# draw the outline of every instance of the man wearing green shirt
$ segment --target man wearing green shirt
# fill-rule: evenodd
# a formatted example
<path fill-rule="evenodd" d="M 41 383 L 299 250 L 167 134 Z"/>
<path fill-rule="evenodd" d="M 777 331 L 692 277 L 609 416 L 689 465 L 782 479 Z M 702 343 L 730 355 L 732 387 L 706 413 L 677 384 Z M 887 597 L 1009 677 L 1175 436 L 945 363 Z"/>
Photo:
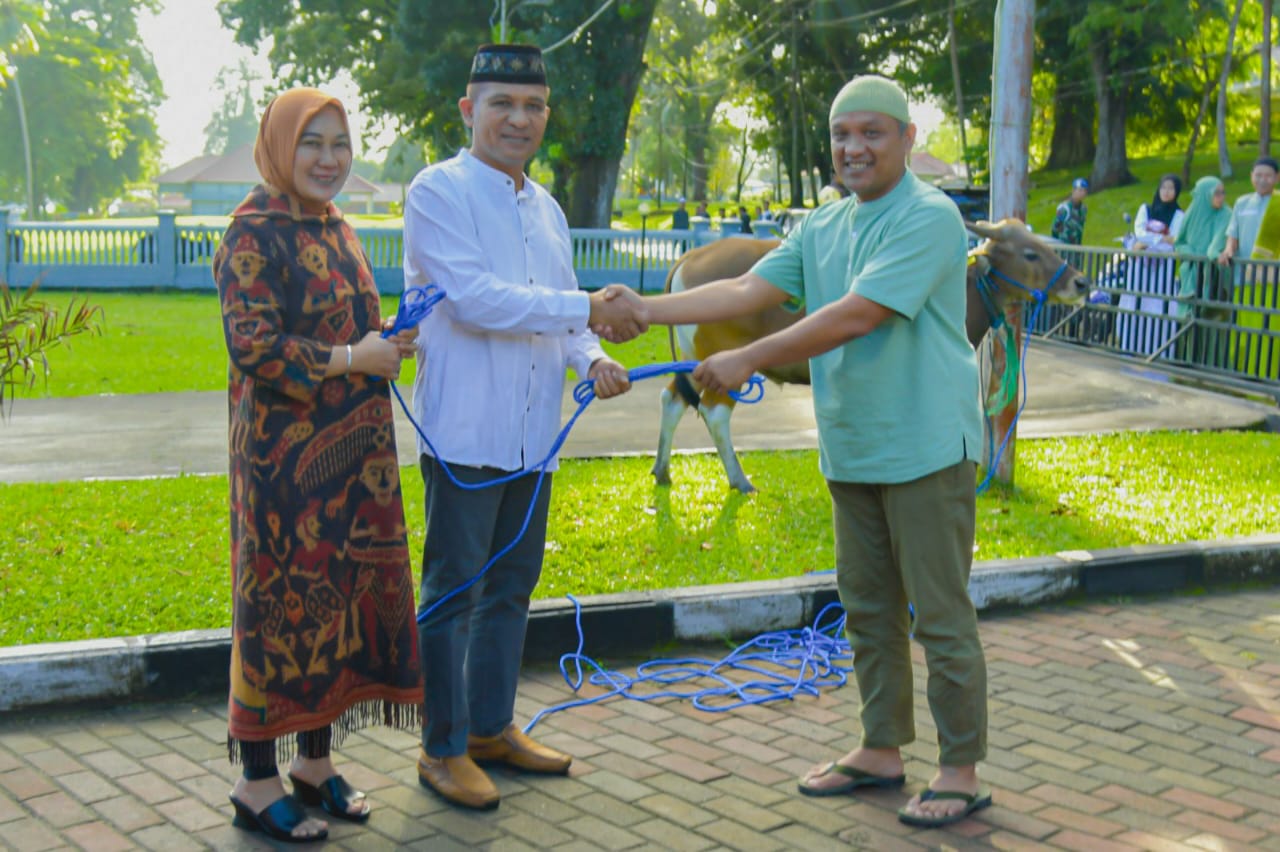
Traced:
<path fill-rule="evenodd" d="M 916 179 L 905 167 L 916 133 L 903 91 L 887 78 L 856 77 L 837 94 L 830 115 L 833 167 L 854 196 L 815 209 L 786 241 L 743 276 L 643 301 L 650 323 L 689 324 L 725 320 L 784 304 L 808 315 L 783 331 L 704 360 L 693 378 L 714 391 L 736 390 L 756 371 L 809 358 L 819 439 L 820 466 L 832 496 L 838 585 L 862 700 L 862 742 L 840 759 L 814 768 L 800 780 L 801 793 L 832 796 L 862 787 L 897 787 L 906 782 L 901 747 L 915 740 L 909 633 L 924 645 L 928 669 L 928 699 L 940 742 L 939 768 L 928 786 L 898 813 L 903 822 L 929 826 L 947 824 L 991 803 L 990 794 L 980 788 L 975 764 L 986 757 L 986 670 L 974 609 L 967 592 L 975 529 L 975 474 L 982 441 L 976 356 L 965 335 L 966 235 L 960 213 L 946 195 Z M 915 607 L 915 625 L 909 624 L 908 601 Z M 617 288 L 614 298 L 637 298 Z"/>

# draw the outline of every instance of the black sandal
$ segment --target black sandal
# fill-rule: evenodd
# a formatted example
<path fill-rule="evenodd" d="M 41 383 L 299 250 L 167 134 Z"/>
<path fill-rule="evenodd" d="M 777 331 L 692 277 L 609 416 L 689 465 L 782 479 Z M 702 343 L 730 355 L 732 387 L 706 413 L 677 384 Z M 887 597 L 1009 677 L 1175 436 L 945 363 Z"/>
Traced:
<path fill-rule="evenodd" d="M 293 798 L 287 795 L 278 799 L 262 811 L 256 813 L 247 805 L 231 795 L 230 800 L 235 810 L 234 826 L 249 831 L 259 831 L 278 841 L 293 843 L 305 843 L 323 841 L 328 837 L 327 827 L 312 835 L 294 836 L 292 832 L 309 818 L 304 808 Z"/>
<path fill-rule="evenodd" d="M 317 786 L 307 783 L 290 772 L 289 777 L 293 785 L 295 795 L 299 801 L 306 805 L 322 807 L 324 811 L 332 817 L 352 822 L 363 823 L 369 818 L 371 812 L 366 799 L 364 812 L 352 813 L 349 809 L 354 800 L 364 797 L 363 793 L 354 789 L 340 774 L 332 776 Z"/>

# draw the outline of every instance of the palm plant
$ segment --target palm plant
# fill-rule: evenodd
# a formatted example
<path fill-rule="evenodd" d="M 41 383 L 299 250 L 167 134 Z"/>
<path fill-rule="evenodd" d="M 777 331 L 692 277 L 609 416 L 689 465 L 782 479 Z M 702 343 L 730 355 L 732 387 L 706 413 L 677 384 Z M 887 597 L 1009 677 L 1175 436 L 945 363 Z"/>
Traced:
<path fill-rule="evenodd" d="M 63 312 L 36 297 L 38 282 L 26 290 L 14 291 L 0 281 L 0 416 L 4 416 L 12 405 L 14 393 L 21 388 L 34 386 L 37 377 L 47 378 L 50 372 L 46 352 L 74 336 L 85 333 L 98 334 L 100 330 L 97 320 L 103 314 L 100 307 L 90 305 L 87 299 L 73 297 Z"/>

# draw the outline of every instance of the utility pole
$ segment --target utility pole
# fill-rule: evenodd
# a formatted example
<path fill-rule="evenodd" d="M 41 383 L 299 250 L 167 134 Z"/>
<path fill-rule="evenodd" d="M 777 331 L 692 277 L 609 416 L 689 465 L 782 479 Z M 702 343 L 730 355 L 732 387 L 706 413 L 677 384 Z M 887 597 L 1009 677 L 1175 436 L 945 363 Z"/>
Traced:
<path fill-rule="evenodd" d="M 997 0 L 993 73 L 990 164 L 990 217 L 993 222 L 1008 217 L 1026 221 L 1027 179 L 1033 45 L 1034 0 Z M 1007 445 L 995 468 L 995 478 L 1011 485 L 1014 479 L 1016 440 L 1014 429 L 1019 395 L 1015 392 L 1011 401 L 995 416 L 991 425 L 997 447 L 1003 436 L 1008 434 Z M 1001 382 L 1007 357 L 1017 354 L 1004 351 L 1004 337 L 992 334 L 991 382 Z M 1020 300 L 1010 300 L 1005 318 L 1013 332 L 1013 345 L 1020 349 L 1023 332 Z"/>
<path fill-rule="evenodd" d="M 1272 22 L 1273 0 L 1262 0 L 1263 18 L 1261 85 L 1261 121 L 1259 151 L 1259 156 L 1270 157 L 1271 89 L 1272 50 Z"/>

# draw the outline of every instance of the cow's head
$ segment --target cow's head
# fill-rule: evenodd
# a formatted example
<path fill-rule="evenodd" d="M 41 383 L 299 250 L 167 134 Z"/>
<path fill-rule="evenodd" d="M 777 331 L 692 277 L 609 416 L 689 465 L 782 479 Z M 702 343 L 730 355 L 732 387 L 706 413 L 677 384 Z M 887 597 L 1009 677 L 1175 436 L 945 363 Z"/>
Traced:
<path fill-rule="evenodd" d="M 970 231 L 985 240 L 971 254 L 981 273 L 986 274 L 992 269 L 998 271 L 993 282 L 1013 298 L 1033 299 L 1033 292 L 1047 289 L 1047 301 L 1081 304 L 1091 289 L 1090 279 L 1065 262 L 1046 244 L 1027 229 L 1024 223 L 1015 218 L 1006 218 L 997 223 L 982 221 L 966 225 Z"/>

